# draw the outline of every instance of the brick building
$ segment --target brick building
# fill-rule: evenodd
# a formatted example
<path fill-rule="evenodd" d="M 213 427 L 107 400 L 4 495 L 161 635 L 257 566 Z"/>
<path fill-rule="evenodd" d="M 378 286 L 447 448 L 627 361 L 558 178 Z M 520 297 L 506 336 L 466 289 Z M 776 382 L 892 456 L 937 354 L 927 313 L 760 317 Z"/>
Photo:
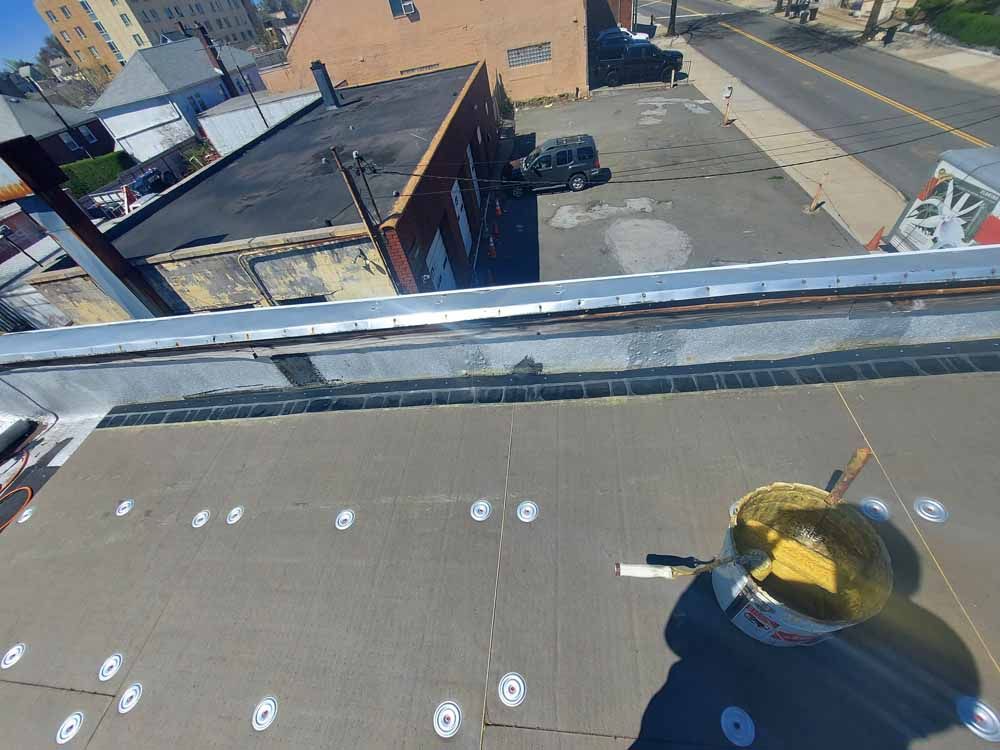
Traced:
<path fill-rule="evenodd" d="M 499 75 L 509 96 L 516 101 L 536 97 L 588 91 L 587 52 L 587 0 L 424 0 L 365 0 L 311 0 L 287 51 L 289 64 L 266 71 L 264 80 L 270 90 L 296 90 L 310 84 L 309 62 L 322 58 L 334 79 L 356 85 L 485 60 L 494 82 Z M 607 7 L 607 0 L 597 0 L 598 4 Z"/>
<path fill-rule="evenodd" d="M 71 107 L 56 105 L 58 117 L 50 105 L 40 100 L 6 96 L 0 98 L 0 142 L 29 135 L 36 138 L 46 153 L 58 164 L 65 164 L 83 159 L 108 153 L 116 148 L 114 139 L 94 113 Z"/>
<path fill-rule="evenodd" d="M 196 2 L 180 2 L 170 0 L 34 0 L 36 10 L 87 77 L 97 83 L 105 83 L 116 75 L 118 70 L 137 50 L 160 43 L 162 34 L 177 31 L 178 21 L 190 26 L 199 23 L 205 26 L 214 41 L 233 44 L 248 44 L 256 40 L 255 19 L 246 5 L 252 0 L 200 0 Z"/>

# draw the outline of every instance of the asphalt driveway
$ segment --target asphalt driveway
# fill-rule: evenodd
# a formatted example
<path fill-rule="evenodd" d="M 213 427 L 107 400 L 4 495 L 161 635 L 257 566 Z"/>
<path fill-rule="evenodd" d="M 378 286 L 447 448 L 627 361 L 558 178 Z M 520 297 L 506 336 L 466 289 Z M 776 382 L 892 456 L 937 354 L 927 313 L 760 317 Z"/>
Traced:
<path fill-rule="evenodd" d="M 576 193 L 563 190 L 538 193 L 521 199 L 504 199 L 496 259 L 487 262 L 495 283 L 518 283 L 803 258 L 829 257 L 862 252 L 857 242 L 825 212 L 806 212 L 811 197 L 775 166 L 775 162 L 733 127 L 721 127 L 722 116 L 692 84 L 673 88 L 658 86 L 597 90 L 592 100 L 520 110 L 517 114 L 517 130 L 522 148 L 555 136 L 589 132 L 598 142 L 601 166 L 610 170 L 611 181 Z"/>

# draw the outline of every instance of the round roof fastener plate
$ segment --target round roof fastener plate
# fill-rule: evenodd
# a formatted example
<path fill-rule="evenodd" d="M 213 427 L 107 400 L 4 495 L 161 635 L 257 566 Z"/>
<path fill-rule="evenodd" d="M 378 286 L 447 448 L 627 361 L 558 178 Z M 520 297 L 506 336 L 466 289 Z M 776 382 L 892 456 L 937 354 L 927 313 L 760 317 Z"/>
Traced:
<path fill-rule="evenodd" d="M 123 693 L 120 698 L 117 709 L 120 714 L 125 714 L 131 711 L 139 701 L 142 695 L 143 687 L 141 683 L 135 682 L 130 685 Z"/>
<path fill-rule="evenodd" d="M 85 717 L 82 712 L 76 711 L 68 716 L 62 723 L 59 728 L 56 735 L 56 743 L 61 745 L 67 743 L 74 738 L 82 727 Z"/>
<path fill-rule="evenodd" d="M 526 694 L 526 687 L 524 679 L 521 675 L 515 672 L 510 672 L 501 677 L 498 687 L 498 693 L 500 701 L 506 706 L 511 707 L 519 706 L 524 701 Z"/>
<path fill-rule="evenodd" d="M 536 519 L 539 513 L 539 506 L 534 501 L 524 500 L 518 504 L 516 511 L 517 516 L 519 520 L 525 523 L 531 523 Z"/>
<path fill-rule="evenodd" d="M 969 696 L 963 696 L 956 701 L 956 711 L 961 722 L 973 733 L 980 738 L 989 742 L 1000 743 L 1000 718 L 992 707 L 979 699 Z"/>
<path fill-rule="evenodd" d="M 337 516 L 335 520 L 335 526 L 337 530 L 343 531 L 349 529 L 354 524 L 356 516 L 355 511 L 351 509 L 343 509 Z"/>
<path fill-rule="evenodd" d="M 864 497 L 860 504 L 860 508 L 863 514 L 870 520 L 878 522 L 884 522 L 889 520 L 890 516 L 890 512 L 888 507 L 885 502 L 876 497 Z"/>
<path fill-rule="evenodd" d="M 241 504 L 231 509 L 226 516 L 226 525 L 233 525 L 239 522 L 244 514 L 244 508 Z"/>
<path fill-rule="evenodd" d="M 273 723 L 276 718 L 278 710 L 277 699 L 273 696 L 268 696 L 261 700 L 255 708 L 252 717 L 252 726 L 255 731 L 264 731 Z"/>
<path fill-rule="evenodd" d="M 7 650 L 0 661 L 0 669 L 6 670 L 14 666 L 23 656 L 27 650 L 26 643 L 19 642 Z"/>
<path fill-rule="evenodd" d="M 949 513 L 943 503 L 933 498 L 927 497 L 918 497 L 914 502 L 913 507 L 916 513 L 922 518 L 927 521 L 935 523 L 943 523 L 949 519 Z"/>
<path fill-rule="evenodd" d="M 29 507 L 20 514 L 17 520 L 17 524 L 22 524 L 28 521 L 34 514 L 34 507 Z"/>
<path fill-rule="evenodd" d="M 134 499 L 130 498 L 126 498 L 118 504 L 115 510 L 115 515 L 118 517 L 122 517 L 128 514 L 134 507 Z"/>
<path fill-rule="evenodd" d="M 114 652 L 104 661 L 99 669 L 98 676 L 99 680 L 103 682 L 111 679 L 120 669 L 124 662 L 124 656 L 119 652 Z"/>
<path fill-rule="evenodd" d="M 462 710 L 456 702 L 448 700 L 438 705 L 434 713 L 433 722 L 435 732 L 441 737 L 446 739 L 455 736 L 461 727 L 462 719 Z"/>
<path fill-rule="evenodd" d="M 721 726 L 723 733 L 729 742 L 738 747 L 749 747 L 755 739 L 755 724 L 747 712 L 741 708 L 735 706 L 731 706 L 724 709 L 721 715 Z"/>
<path fill-rule="evenodd" d="M 209 520 L 211 516 L 211 511 L 208 509 L 204 509 L 196 513 L 191 522 L 191 526 L 196 529 L 203 527 Z"/>
<path fill-rule="evenodd" d="M 479 522 L 483 522 L 490 518 L 492 511 L 492 506 L 486 499 L 481 499 L 472 503 L 470 510 L 470 515 L 473 520 Z"/>

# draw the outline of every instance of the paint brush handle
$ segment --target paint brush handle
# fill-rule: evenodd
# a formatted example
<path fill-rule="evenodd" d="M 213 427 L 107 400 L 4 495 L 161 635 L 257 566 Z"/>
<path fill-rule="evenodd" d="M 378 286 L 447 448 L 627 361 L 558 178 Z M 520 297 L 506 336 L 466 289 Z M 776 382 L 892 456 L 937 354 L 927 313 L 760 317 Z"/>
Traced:
<path fill-rule="evenodd" d="M 842 501 L 844 495 L 851 484 L 857 477 L 871 456 L 871 450 L 865 446 L 856 450 L 833 489 L 829 494 L 827 500 L 832 506 Z"/>

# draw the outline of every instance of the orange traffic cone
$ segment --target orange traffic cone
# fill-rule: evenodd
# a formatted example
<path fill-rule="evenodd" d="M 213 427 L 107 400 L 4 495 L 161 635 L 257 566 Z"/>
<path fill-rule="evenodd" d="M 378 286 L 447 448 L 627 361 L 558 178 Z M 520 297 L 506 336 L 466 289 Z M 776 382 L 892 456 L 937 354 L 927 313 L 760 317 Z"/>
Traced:
<path fill-rule="evenodd" d="M 499 238 L 500 236 L 500 228 L 499 224 L 495 222 L 493 226 L 493 230 L 492 234 L 494 238 Z"/>
<path fill-rule="evenodd" d="M 870 252 L 879 251 L 885 228 L 883 225 L 875 234 L 869 242 L 864 245 L 865 249 Z"/>
<path fill-rule="evenodd" d="M 496 245 L 493 237 L 491 236 L 488 243 L 488 257 L 494 260 L 497 256 Z"/>
<path fill-rule="evenodd" d="M 498 218 L 503 216 L 503 212 L 500 201 L 498 199 L 495 203 L 495 214 Z"/>

